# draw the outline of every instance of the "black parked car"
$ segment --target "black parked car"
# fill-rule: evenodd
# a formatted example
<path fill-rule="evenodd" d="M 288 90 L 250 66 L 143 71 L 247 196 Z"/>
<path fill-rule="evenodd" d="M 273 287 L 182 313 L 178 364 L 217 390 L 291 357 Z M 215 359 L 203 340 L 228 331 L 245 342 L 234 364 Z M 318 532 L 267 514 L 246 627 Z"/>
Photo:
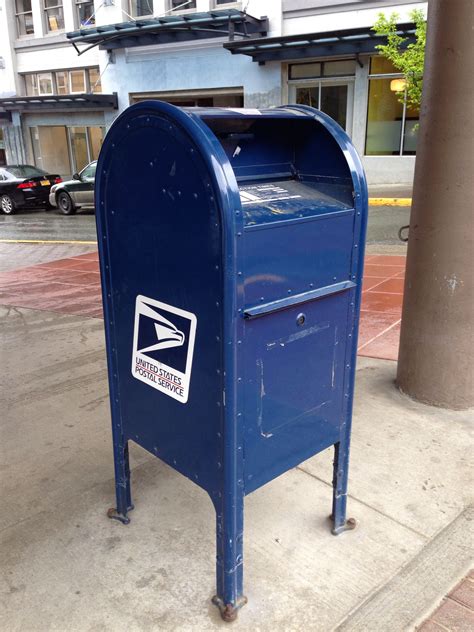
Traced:
<path fill-rule="evenodd" d="M 4 167 L 0 167 L 0 209 L 6 214 L 13 214 L 17 208 L 24 207 L 49 207 L 49 195 L 51 186 L 62 181 L 61 177 L 57 174 L 51 174 L 36 167 L 29 165 L 11 165 Z"/>
<path fill-rule="evenodd" d="M 94 209 L 94 190 L 97 161 L 91 161 L 80 173 L 76 173 L 72 176 L 72 180 L 64 181 L 56 185 L 53 185 L 50 192 L 49 201 L 51 206 L 57 206 L 62 213 L 66 215 L 71 215 L 75 213 L 77 209 L 84 208 Z"/>

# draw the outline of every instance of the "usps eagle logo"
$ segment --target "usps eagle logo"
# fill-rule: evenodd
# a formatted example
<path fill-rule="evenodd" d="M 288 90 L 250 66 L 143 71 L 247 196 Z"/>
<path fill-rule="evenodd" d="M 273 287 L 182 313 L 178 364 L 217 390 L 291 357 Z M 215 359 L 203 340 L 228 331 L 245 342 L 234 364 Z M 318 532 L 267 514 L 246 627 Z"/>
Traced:
<path fill-rule="evenodd" d="M 196 315 L 183 309 L 140 295 L 136 298 L 132 361 L 132 376 L 182 403 L 186 403 L 188 399 L 197 322 Z"/>
<path fill-rule="evenodd" d="M 155 330 L 157 342 L 140 350 L 141 353 L 145 353 L 157 350 L 182 346 L 185 341 L 185 335 L 182 331 L 178 330 L 174 324 L 163 316 L 160 312 L 153 309 L 144 303 L 140 313 L 153 319 L 153 323 Z"/>

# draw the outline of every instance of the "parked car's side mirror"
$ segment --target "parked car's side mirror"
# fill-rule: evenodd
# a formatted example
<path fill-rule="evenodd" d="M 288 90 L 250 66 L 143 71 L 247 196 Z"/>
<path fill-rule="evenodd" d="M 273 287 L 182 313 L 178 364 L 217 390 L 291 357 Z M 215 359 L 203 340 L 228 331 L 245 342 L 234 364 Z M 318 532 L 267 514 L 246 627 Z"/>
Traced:
<path fill-rule="evenodd" d="M 78 180 L 80 181 L 81 179 L 78 173 L 74 173 L 72 177 L 74 180 Z"/>

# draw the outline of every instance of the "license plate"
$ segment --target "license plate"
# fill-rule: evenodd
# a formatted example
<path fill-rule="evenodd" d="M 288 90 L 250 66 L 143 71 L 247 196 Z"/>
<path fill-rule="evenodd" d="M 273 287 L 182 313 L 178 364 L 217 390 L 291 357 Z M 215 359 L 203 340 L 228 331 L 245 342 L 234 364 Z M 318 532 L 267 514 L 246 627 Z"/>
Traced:
<path fill-rule="evenodd" d="M 40 182 L 41 186 L 48 186 L 50 185 L 50 181 L 48 180 L 43 180 Z"/>

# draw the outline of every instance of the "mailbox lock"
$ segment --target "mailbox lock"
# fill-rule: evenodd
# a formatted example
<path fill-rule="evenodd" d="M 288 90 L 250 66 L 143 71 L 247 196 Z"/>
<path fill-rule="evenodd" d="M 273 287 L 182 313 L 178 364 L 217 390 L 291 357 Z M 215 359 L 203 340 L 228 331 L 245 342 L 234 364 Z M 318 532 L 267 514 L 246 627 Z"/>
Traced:
<path fill-rule="evenodd" d="M 296 321 L 297 325 L 301 326 L 302 325 L 305 323 L 306 318 L 304 313 L 299 313 L 296 319 Z"/>

